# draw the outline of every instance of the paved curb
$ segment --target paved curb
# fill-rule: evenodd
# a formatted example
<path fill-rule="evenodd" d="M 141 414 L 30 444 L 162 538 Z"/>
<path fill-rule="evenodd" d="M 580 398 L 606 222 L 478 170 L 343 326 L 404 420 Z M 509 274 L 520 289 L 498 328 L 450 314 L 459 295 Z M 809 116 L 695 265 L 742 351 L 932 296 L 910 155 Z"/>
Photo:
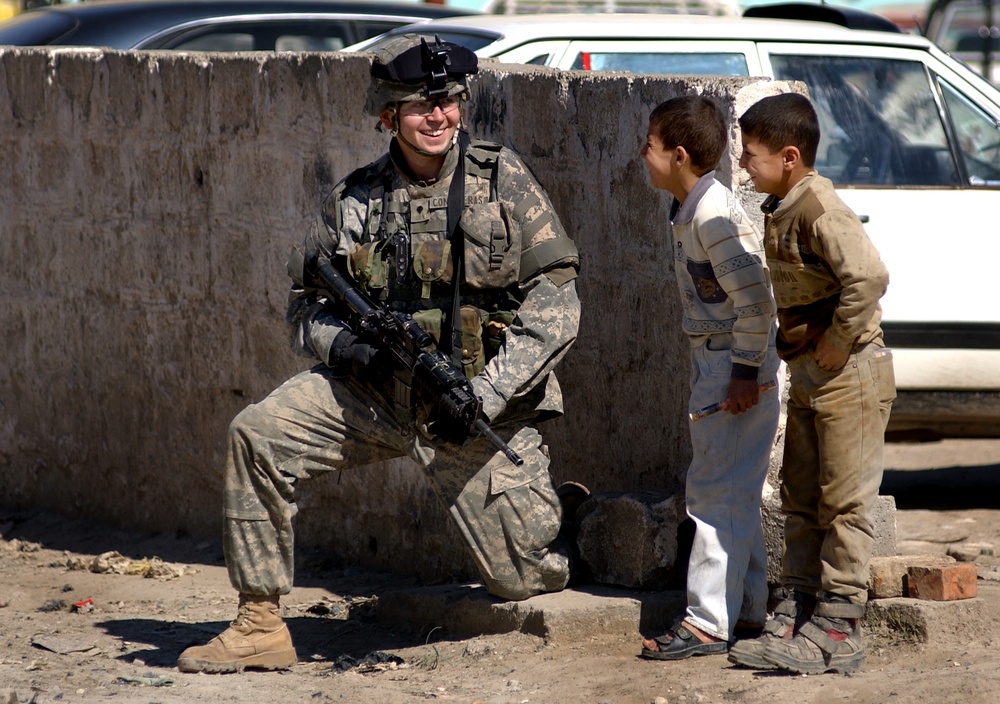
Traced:
<path fill-rule="evenodd" d="M 418 588 L 388 592 L 380 596 L 377 609 L 377 619 L 380 624 L 424 634 L 438 627 L 449 636 L 464 637 L 486 634 L 521 632 L 543 638 L 552 643 L 566 644 L 589 641 L 596 636 L 620 636 L 631 637 L 660 631 L 669 626 L 684 608 L 686 596 L 683 591 L 665 591 L 647 592 L 592 585 L 537 596 L 520 602 L 504 601 L 492 596 L 480 585 L 469 584 Z"/>
<path fill-rule="evenodd" d="M 386 592 L 378 598 L 377 619 L 381 625 L 425 635 L 436 629 L 441 629 L 440 635 L 463 638 L 487 634 L 520 632 L 540 637 L 553 644 L 571 644 L 590 641 L 596 636 L 629 638 L 658 633 L 669 627 L 685 608 L 684 591 L 641 591 L 591 585 L 541 595 L 519 602 L 505 601 L 492 596 L 481 585 L 465 584 L 415 588 Z M 904 598 L 869 600 L 863 625 L 871 636 L 889 638 L 894 642 L 923 643 L 946 637 L 953 638 L 967 632 L 969 623 L 984 623 L 989 617 L 986 602 L 980 598 L 941 602 Z"/>

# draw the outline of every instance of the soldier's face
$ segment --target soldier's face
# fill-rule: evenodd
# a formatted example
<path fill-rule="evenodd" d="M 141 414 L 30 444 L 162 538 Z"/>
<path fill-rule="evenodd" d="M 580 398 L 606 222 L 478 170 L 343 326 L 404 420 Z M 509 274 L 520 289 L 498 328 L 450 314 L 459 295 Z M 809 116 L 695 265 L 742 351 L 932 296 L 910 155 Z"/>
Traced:
<path fill-rule="evenodd" d="M 412 101 L 401 103 L 398 110 L 399 131 L 406 142 L 431 155 L 443 155 L 449 150 L 455 137 L 460 118 L 459 99 L 453 96 L 439 100 L 429 101 Z"/>

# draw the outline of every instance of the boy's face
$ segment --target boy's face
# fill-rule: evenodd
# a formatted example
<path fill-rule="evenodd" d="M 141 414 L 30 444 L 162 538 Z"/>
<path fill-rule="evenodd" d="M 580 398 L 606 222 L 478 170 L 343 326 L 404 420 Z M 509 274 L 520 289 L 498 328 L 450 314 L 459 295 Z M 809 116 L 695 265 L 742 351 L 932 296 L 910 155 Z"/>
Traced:
<path fill-rule="evenodd" d="M 782 192 L 786 181 L 785 174 L 785 162 L 783 150 L 773 153 L 765 146 L 752 138 L 743 137 L 742 142 L 742 151 L 739 162 L 740 167 L 747 171 L 757 192 L 771 194 L 783 197 L 787 194 Z"/>
<path fill-rule="evenodd" d="M 651 184 L 654 188 L 672 191 L 677 177 L 676 154 L 676 148 L 666 149 L 658 136 L 651 131 L 649 131 L 644 145 L 639 154 L 645 162 L 648 170 Z"/>

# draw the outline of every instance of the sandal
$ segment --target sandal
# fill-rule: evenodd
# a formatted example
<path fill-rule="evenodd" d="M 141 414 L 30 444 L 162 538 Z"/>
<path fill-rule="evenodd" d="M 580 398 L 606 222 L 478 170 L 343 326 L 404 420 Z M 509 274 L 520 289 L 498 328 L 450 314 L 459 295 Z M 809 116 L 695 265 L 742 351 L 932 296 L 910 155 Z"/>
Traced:
<path fill-rule="evenodd" d="M 650 648 L 645 644 L 651 641 L 645 641 L 640 656 L 647 659 L 666 660 L 679 660 L 698 655 L 722 654 L 727 652 L 728 645 L 726 641 L 714 639 L 710 642 L 703 642 L 695 633 L 696 629 L 682 620 L 673 625 L 665 635 L 656 637 L 652 641 L 656 646 L 655 650 Z"/>

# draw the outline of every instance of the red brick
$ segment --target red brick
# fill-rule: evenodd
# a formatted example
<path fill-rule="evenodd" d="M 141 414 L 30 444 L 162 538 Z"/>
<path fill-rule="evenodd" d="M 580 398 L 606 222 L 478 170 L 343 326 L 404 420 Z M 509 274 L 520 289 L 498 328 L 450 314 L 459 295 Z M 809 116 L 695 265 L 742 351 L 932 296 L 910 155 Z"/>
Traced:
<path fill-rule="evenodd" d="M 949 601 L 976 597 L 977 575 L 975 565 L 967 563 L 960 563 L 954 565 L 932 566 L 910 566 L 907 571 L 907 586 L 909 597 L 926 600 Z"/>
<path fill-rule="evenodd" d="M 868 599 L 877 599 L 903 597 L 908 596 L 907 583 L 908 569 L 914 566 L 928 567 L 947 566 L 957 564 L 956 560 L 949 556 L 937 554 L 921 554 L 917 555 L 893 556 L 873 556 L 870 563 L 869 590 Z"/>

